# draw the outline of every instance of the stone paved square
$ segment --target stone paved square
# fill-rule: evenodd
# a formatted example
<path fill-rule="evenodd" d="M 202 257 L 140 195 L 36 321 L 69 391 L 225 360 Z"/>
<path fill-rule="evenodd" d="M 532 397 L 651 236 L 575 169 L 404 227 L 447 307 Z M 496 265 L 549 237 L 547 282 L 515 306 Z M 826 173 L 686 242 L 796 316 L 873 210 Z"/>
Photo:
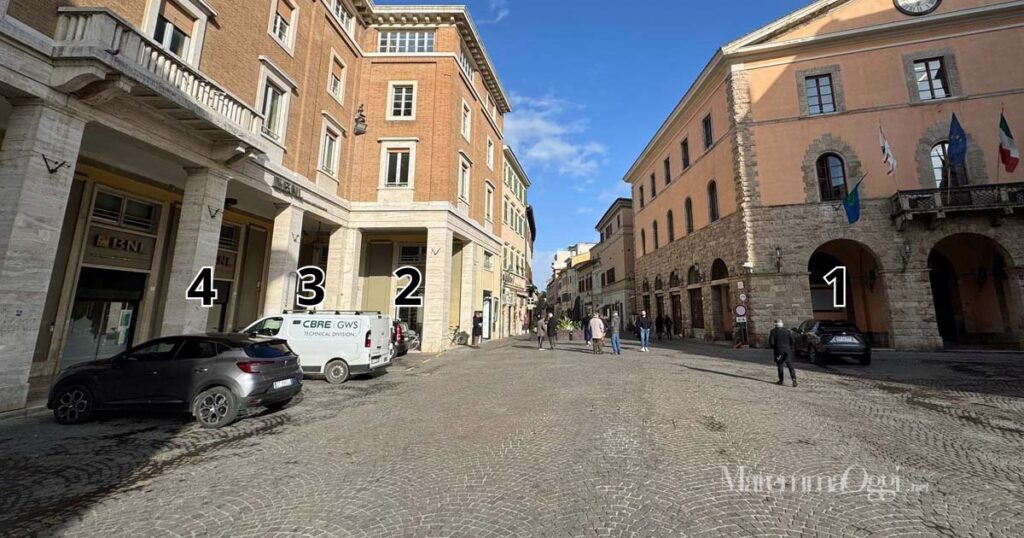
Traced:
<path fill-rule="evenodd" d="M 409 355 L 384 374 L 335 386 L 307 379 L 302 401 L 282 411 L 246 418 L 223 430 L 207 431 L 181 416 L 113 415 L 80 427 L 61 427 L 42 414 L 0 422 L 0 536 L 848 536 L 1024 536 L 1024 363 L 1020 355 L 878 353 L 871 367 L 842 362 L 823 369 L 798 361 L 799 388 L 775 386 L 775 368 L 763 350 L 733 350 L 705 344 L 667 342 L 644 354 L 627 342 L 624 356 L 594 356 L 580 343 L 562 343 L 557 351 L 537 351 L 530 340 L 514 340 L 437 356 Z M 837 478 L 828 492 L 828 479 L 848 473 L 845 488 Z"/>

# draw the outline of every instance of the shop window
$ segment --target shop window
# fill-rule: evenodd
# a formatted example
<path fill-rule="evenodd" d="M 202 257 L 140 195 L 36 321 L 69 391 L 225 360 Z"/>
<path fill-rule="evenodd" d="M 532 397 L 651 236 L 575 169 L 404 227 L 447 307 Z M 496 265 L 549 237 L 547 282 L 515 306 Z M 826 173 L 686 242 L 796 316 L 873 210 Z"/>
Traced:
<path fill-rule="evenodd" d="M 234 251 L 238 250 L 240 238 L 240 228 L 229 224 L 223 224 L 221 228 L 219 240 L 219 248 Z"/>

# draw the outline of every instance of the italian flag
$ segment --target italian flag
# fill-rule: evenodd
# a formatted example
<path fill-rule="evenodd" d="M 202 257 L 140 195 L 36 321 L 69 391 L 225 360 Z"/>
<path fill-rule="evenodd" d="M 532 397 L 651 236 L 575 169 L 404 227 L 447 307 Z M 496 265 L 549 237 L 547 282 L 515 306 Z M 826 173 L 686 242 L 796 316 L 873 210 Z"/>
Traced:
<path fill-rule="evenodd" d="M 1001 114 L 999 129 L 1000 147 L 999 149 L 1001 161 L 1008 173 L 1013 173 L 1017 167 L 1020 161 L 1020 155 L 1007 121 L 1004 115 Z"/>

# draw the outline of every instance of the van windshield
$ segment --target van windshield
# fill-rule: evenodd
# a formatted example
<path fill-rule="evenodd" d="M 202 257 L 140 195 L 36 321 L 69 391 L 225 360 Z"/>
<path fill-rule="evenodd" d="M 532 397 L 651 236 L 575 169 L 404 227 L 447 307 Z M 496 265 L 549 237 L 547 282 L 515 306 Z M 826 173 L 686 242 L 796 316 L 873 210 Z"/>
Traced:
<path fill-rule="evenodd" d="M 268 336 L 277 336 L 283 324 L 283 318 L 279 317 L 275 317 L 266 319 L 251 326 L 246 331 L 246 333 Z"/>

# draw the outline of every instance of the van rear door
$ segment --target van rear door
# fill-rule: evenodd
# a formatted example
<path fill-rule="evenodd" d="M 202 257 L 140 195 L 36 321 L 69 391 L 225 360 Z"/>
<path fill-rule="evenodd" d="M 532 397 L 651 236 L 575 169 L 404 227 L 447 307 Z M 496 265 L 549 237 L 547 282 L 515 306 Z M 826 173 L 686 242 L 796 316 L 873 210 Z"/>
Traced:
<path fill-rule="evenodd" d="M 370 335 L 369 346 L 368 352 L 370 359 L 371 368 L 385 366 L 390 363 L 390 344 L 391 322 L 389 316 L 374 316 L 368 319 L 368 325 L 367 329 Z"/>

